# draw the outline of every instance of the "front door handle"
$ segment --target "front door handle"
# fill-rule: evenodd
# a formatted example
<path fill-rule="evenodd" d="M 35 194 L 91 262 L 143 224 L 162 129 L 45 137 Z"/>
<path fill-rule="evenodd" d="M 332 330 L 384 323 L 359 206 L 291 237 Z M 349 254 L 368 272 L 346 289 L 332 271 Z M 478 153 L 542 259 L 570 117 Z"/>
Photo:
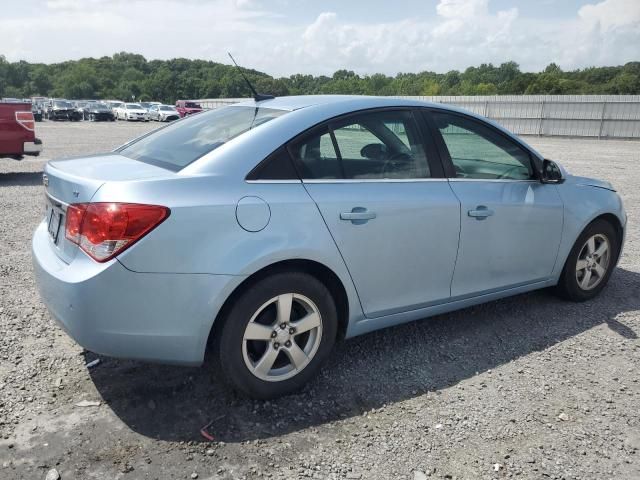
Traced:
<path fill-rule="evenodd" d="M 483 220 L 490 216 L 494 215 L 494 211 L 490 209 L 483 205 L 481 205 L 476 207 L 476 209 L 470 210 L 468 212 L 468 216 L 474 218 L 478 220 Z"/>
<path fill-rule="evenodd" d="M 340 220 L 352 221 L 354 223 L 364 223 L 369 220 L 376 219 L 376 213 L 369 211 L 365 208 L 361 207 L 355 207 L 349 212 L 340 212 Z"/>

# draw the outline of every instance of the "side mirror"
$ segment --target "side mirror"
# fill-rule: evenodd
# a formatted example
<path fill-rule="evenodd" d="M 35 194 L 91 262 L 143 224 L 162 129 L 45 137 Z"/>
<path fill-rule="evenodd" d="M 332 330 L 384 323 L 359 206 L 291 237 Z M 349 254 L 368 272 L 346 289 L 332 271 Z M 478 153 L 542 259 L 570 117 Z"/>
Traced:
<path fill-rule="evenodd" d="M 561 169 L 559 167 L 556 163 L 548 159 L 544 159 L 543 163 L 542 174 L 542 183 L 553 184 L 558 184 L 563 182 L 564 180 Z"/>

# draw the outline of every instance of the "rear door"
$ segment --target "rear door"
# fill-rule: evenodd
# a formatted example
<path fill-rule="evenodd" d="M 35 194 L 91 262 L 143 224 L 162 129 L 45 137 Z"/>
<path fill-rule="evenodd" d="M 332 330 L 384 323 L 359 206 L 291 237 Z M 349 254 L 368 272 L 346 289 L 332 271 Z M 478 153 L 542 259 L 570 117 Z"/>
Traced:
<path fill-rule="evenodd" d="M 460 223 L 459 203 L 445 178 L 432 142 L 425 142 L 422 120 L 408 110 L 379 110 L 355 114 L 323 125 L 291 144 L 289 149 L 301 173 L 305 187 L 317 205 L 344 259 L 360 297 L 365 315 L 372 317 L 413 309 L 450 298 L 451 279 L 456 258 Z"/>
<path fill-rule="evenodd" d="M 453 297 L 473 295 L 537 282 L 548 279 L 554 267 L 561 238 L 563 222 L 563 205 L 556 186 L 540 183 L 532 155 L 513 139 L 486 123 L 465 115 L 441 110 L 431 110 L 432 126 L 449 174 L 451 186 L 461 203 L 461 227 L 459 251 L 451 289 Z"/>

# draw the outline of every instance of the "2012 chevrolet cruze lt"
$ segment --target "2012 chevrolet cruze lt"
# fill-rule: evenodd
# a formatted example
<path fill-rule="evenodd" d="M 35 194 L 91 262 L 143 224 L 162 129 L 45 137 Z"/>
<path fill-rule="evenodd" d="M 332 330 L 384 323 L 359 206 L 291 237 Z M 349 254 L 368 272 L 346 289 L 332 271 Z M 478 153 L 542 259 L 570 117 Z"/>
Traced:
<path fill-rule="evenodd" d="M 569 300 L 584 301 L 601 292 L 618 260 L 625 236 L 626 216 L 619 196 L 607 182 L 571 175 L 496 124 L 461 110 L 423 102 L 384 98 L 337 96 L 302 96 L 253 101 L 195 115 L 138 138 L 111 153 L 51 161 L 45 166 L 46 215 L 33 236 L 33 257 L 40 294 L 58 324 L 83 347 L 104 355 L 191 365 L 201 364 L 210 346 L 229 381 L 244 393 L 263 399 L 289 393 L 311 379 L 338 339 L 552 285 Z"/>

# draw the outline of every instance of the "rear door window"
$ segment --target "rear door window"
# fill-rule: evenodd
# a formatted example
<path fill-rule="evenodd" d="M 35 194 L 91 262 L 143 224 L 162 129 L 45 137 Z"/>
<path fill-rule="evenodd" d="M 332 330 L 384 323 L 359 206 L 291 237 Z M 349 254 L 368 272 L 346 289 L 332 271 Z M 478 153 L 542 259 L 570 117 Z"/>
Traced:
<path fill-rule="evenodd" d="M 300 168 L 302 177 L 307 179 L 406 179 L 427 178 L 431 176 L 421 136 L 412 113 L 408 111 L 379 111 L 350 116 L 346 119 L 333 122 L 299 141 L 292 143 L 291 148 L 293 156 Z"/>

